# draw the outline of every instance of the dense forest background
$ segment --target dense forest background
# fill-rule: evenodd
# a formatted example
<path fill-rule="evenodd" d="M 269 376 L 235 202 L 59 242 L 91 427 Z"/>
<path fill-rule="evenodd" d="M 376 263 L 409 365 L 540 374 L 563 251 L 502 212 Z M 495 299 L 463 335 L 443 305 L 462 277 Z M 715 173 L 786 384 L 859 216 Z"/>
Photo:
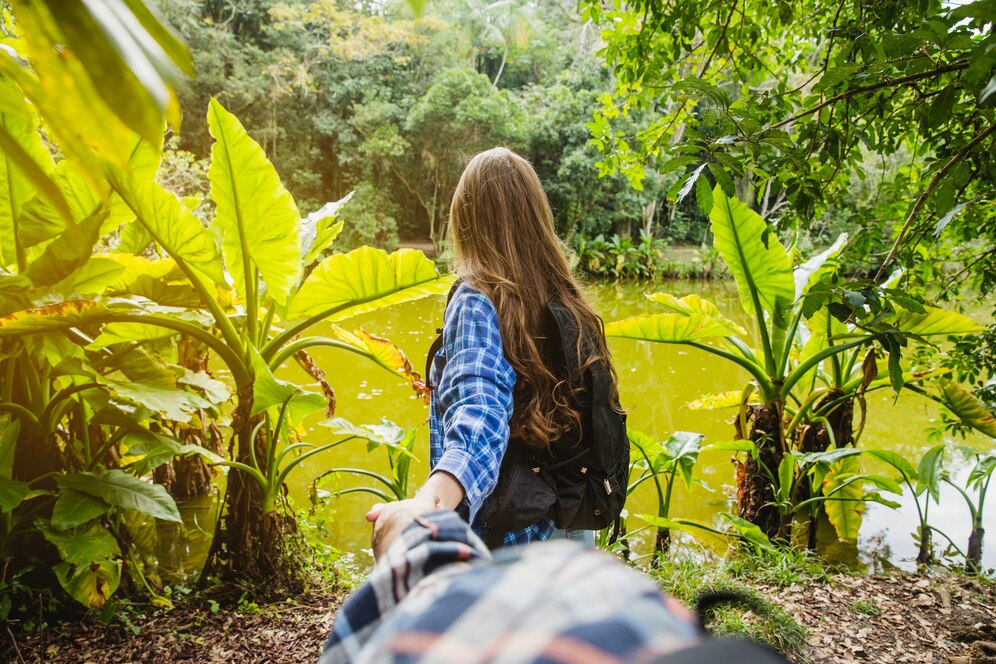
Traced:
<path fill-rule="evenodd" d="M 536 167 L 546 187 L 563 238 L 648 234 L 671 242 L 701 244 L 709 222 L 690 199 L 677 208 L 666 203 L 666 194 L 680 174 L 659 175 L 648 162 L 639 190 L 622 173 L 607 173 L 589 132 L 593 111 L 611 88 L 611 71 L 597 54 L 602 46 L 597 27 L 581 18 L 576 4 L 568 2 L 449 0 L 427 4 L 419 18 L 408 3 L 260 0 L 174 0 L 160 3 L 165 16 L 191 47 L 198 75 L 179 93 L 187 122 L 167 154 L 163 178 L 172 189 L 195 196 L 206 190 L 206 168 L 200 160 L 209 155 L 210 139 L 203 118 L 209 98 L 216 97 L 242 119 L 249 132 L 262 144 L 305 214 L 355 191 L 345 216 L 344 247 L 370 243 L 392 248 L 400 242 L 437 244 L 444 239 L 448 200 L 466 160 L 477 151 L 502 144 L 524 154 Z M 648 112 L 628 116 L 622 130 L 635 133 L 648 122 Z"/>

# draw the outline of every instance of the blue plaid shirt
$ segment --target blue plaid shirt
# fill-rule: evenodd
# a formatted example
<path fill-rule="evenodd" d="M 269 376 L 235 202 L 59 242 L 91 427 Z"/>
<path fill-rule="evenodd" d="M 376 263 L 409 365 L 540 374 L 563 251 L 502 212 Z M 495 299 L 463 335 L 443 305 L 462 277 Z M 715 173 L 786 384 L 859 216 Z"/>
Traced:
<path fill-rule="evenodd" d="M 464 487 L 466 498 L 457 511 L 471 523 L 477 535 L 484 536 L 481 508 L 496 485 L 501 462 L 508 443 L 516 373 L 504 356 L 497 314 L 492 301 L 465 281 L 460 284 L 450 300 L 444 317 L 443 344 L 433 361 L 430 382 L 438 387 L 431 393 L 430 420 L 430 465 L 433 472 L 444 471 L 450 474 Z M 505 535 L 504 545 L 516 545 L 549 538 L 555 527 L 552 519 L 546 518 L 531 526 Z"/>

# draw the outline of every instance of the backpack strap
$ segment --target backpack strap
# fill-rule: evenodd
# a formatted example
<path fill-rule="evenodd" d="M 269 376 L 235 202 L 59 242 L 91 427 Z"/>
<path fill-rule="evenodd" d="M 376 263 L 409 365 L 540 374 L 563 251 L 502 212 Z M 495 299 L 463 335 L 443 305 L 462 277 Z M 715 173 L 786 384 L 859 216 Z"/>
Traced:
<path fill-rule="evenodd" d="M 427 353 L 425 367 L 424 380 L 426 385 L 429 389 L 433 389 L 438 386 L 430 385 L 430 372 L 433 362 L 438 351 L 443 345 L 443 328 L 436 328 L 437 335 L 431 344 Z"/>
<path fill-rule="evenodd" d="M 425 367 L 425 372 L 423 376 L 426 386 L 431 390 L 438 386 L 430 385 L 430 373 L 435 356 L 444 343 L 443 328 L 440 327 L 436 329 L 437 336 L 431 344 L 427 353 Z M 463 281 L 463 278 L 457 278 L 451 287 L 447 295 L 447 307 L 453 296 Z"/>

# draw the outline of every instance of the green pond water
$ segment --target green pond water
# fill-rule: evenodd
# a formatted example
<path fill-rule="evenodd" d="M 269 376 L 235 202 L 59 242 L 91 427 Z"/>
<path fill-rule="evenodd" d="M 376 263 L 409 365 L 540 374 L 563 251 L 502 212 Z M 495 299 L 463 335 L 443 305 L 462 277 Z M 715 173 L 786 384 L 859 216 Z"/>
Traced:
<path fill-rule="evenodd" d="M 623 406 L 629 411 L 628 426 L 662 439 L 679 430 L 699 432 L 706 436 L 705 444 L 732 439 L 734 409 L 690 410 L 685 404 L 709 393 L 741 389 L 750 376 L 721 358 L 686 347 L 610 338 Z M 413 393 L 407 382 L 350 353 L 332 349 L 315 349 L 313 356 L 337 392 L 337 415 L 358 424 L 378 423 L 385 418 L 405 428 L 419 427 L 411 478 L 413 490 L 426 478 L 428 450 L 428 406 Z M 873 503 L 867 507 L 858 543 L 839 543 L 828 523 L 819 532 L 819 550 L 828 559 L 868 570 L 888 564 L 909 567 L 917 552 L 911 534 L 916 528 L 918 514 L 910 496 L 901 497 L 902 508 L 895 511 Z M 893 450 L 915 461 L 929 446 L 926 435 L 938 416 L 937 404 L 906 391 L 897 399 L 889 389 L 868 396 L 868 417 L 859 447 Z M 593 284 L 590 289 L 595 308 L 607 322 L 661 309 L 642 295 L 650 288 L 683 296 L 693 292 L 716 302 L 724 314 L 751 330 L 751 321 L 743 314 L 733 282 L 674 281 L 650 286 L 642 284 Z M 445 297 L 440 296 L 390 307 L 346 322 L 398 343 L 421 373 L 428 347 L 443 319 Z M 675 488 L 670 516 L 693 519 L 725 530 L 720 512 L 733 510 L 734 469 L 729 452 L 707 451 L 700 456 L 694 475 L 704 482 L 687 491 L 681 483 Z M 159 559 L 164 568 L 182 575 L 198 570 L 207 550 L 216 501 L 208 498 L 181 505 L 185 520 L 184 527 L 159 533 Z M 358 467 L 388 472 L 385 450 L 368 451 L 364 443 L 355 440 L 300 464 L 289 478 L 289 492 L 297 510 L 309 507 L 312 481 L 335 467 Z M 362 515 L 377 499 L 365 493 L 322 501 L 317 510 L 335 547 L 368 561 L 369 527 Z M 957 492 L 943 489 L 941 503 L 930 507 L 930 522 L 944 530 L 964 550 L 970 526 L 968 510 Z M 649 482 L 626 503 L 631 515 L 656 512 L 656 496 Z M 369 480 L 336 475 L 319 486 L 325 491 L 369 484 Z M 305 440 L 318 445 L 332 439 L 316 417 L 307 423 Z M 307 385 L 313 380 L 291 361 L 281 372 L 281 377 Z M 948 467 L 963 481 L 969 470 L 960 454 L 948 453 Z M 728 546 L 725 539 L 704 534 L 696 540 L 719 554 Z M 947 444 L 984 448 L 991 443 L 981 436 L 967 440 L 945 438 Z M 996 533 L 996 507 L 989 506 L 984 524 L 988 533 Z M 996 544 L 990 542 L 984 553 L 984 565 L 996 568 Z M 636 551 L 649 549 L 648 533 L 635 544 Z M 988 309 L 980 307 L 975 318 L 983 323 Z M 866 469 L 889 473 L 886 467 L 874 467 L 865 459 Z M 629 524 L 631 531 L 642 524 L 634 515 Z"/>

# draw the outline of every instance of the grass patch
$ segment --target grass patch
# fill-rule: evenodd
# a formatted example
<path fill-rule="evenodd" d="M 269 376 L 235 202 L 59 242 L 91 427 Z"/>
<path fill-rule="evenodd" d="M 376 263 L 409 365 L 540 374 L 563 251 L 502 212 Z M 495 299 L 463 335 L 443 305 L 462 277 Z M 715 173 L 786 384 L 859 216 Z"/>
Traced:
<path fill-rule="evenodd" d="M 742 598 L 741 602 L 723 604 L 704 611 L 703 621 L 712 634 L 756 640 L 776 648 L 797 662 L 807 661 L 804 654 L 806 631 L 787 611 L 766 599 L 752 587 L 752 583 L 786 586 L 798 583 L 825 581 L 828 577 L 826 570 L 810 556 L 791 551 L 759 552 L 741 551 L 721 560 L 683 557 L 659 561 L 649 573 L 660 585 L 664 591 L 694 606 L 699 598 L 707 594 L 733 594 Z"/>
<path fill-rule="evenodd" d="M 882 613 L 882 609 L 872 601 L 868 600 L 857 600 L 854 605 L 854 609 L 859 613 L 870 616 L 877 616 Z"/>

